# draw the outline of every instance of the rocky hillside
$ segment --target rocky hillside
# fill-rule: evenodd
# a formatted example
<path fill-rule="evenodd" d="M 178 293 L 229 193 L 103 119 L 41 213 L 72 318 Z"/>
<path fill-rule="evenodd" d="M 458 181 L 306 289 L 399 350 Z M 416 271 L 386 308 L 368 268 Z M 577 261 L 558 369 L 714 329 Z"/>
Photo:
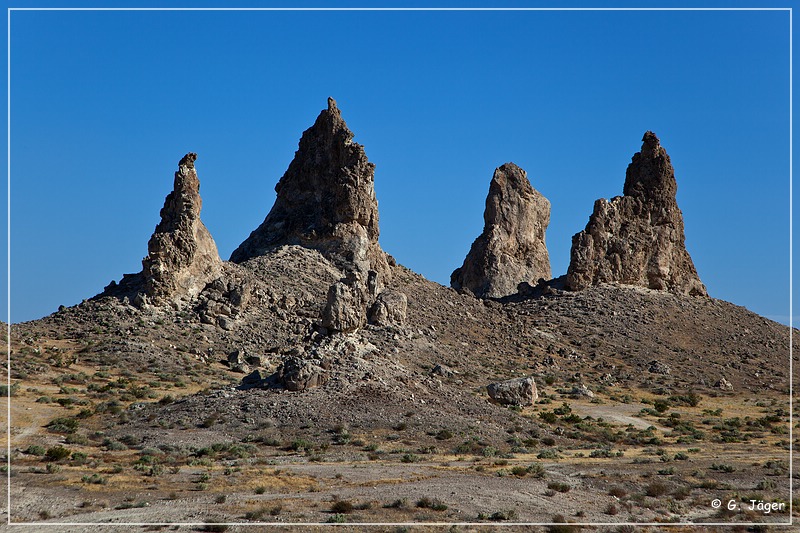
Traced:
<path fill-rule="evenodd" d="M 78 339 L 101 327 L 107 329 L 82 356 L 89 362 L 138 365 L 174 371 L 183 363 L 173 339 L 182 337 L 182 350 L 200 361 L 221 360 L 245 374 L 239 398 L 270 397 L 259 391 L 305 391 L 287 413 L 271 413 L 291 427 L 293 416 L 328 421 L 339 416 L 385 426 L 389 410 L 398 418 L 410 403 L 424 399 L 423 418 L 471 417 L 474 410 L 491 410 L 481 389 L 491 382 L 526 375 L 557 375 L 589 389 L 623 384 L 664 390 L 709 392 L 730 386 L 756 393 L 768 388 L 786 389 L 787 329 L 726 302 L 707 298 L 684 245 L 682 214 L 675 203 L 676 181 L 668 155 L 650 131 L 628 169 L 622 198 L 598 200 L 586 230 L 574 237 L 572 262 L 566 278 L 551 279 L 544 234 L 549 218 L 549 202 L 531 187 L 524 171 L 512 163 L 499 167 L 493 176 L 487 200 L 486 227 L 453 279 L 457 291 L 431 282 L 395 263 L 378 245 L 378 207 L 374 191 L 374 168 L 346 125 L 333 98 L 302 137 L 295 158 L 276 187 L 278 197 L 264 223 L 233 253 L 232 262 L 222 262 L 200 218 L 199 182 L 194 167 L 197 154 L 184 156 L 175 175 L 175 189 L 167 198 L 140 274 L 129 276 L 89 301 L 16 329 L 22 337 L 46 328 Z M 351 403 L 358 412 L 341 409 L 343 398 L 353 398 L 374 395 L 381 409 L 371 413 L 366 397 Z M 158 335 L 141 325 L 156 321 L 160 326 Z M 230 408 L 227 395 L 212 409 Z"/>
<path fill-rule="evenodd" d="M 198 396 L 167 408 L 153 403 L 134 415 L 145 423 L 152 415 L 181 417 L 195 425 L 213 412 L 235 412 L 229 420 L 270 418 L 290 432 L 298 429 L 297 419 L 321 428 L 341 422 L 378 430 L 399 423 L 410 409 L 416 413 L 422 432 L 459 419 L 464 426 L 479 413 L 488 420 L 509 413 L 487 402 L 484 386 L 499 380 L 532 375 L 543 385 L 544 376 L 590 390 L 637 387 L 660 393 L 721 393 L 728 387 L 754 396 L 769 390 L 782 393 L 788 390 L 787 328 L 721 300 L 692 297 L 638 287 L 605 285 L 576 292 L 548 288 L 546 294 L 495 301 L 478 299 L 428 281 L 401 266 L 392 267 L 392 290 L 406 295 L 408 304 L 402 325 L 366 325 L 348 333 L 332 333 L 323 326 L 329 291 L 344 274 L 318 252 L 294 245 L 286 245 L 228 270 L 229 282 L 212 282 L 198 297 L 193 311 L 154 307 L 140 309 L 111 297 L 100 297 L 17 328 L 19 337 L 59 336 L 93 341 L 79 356 L 84 363 L 142 368 L 155 372 L 183 372 L 199 363 L 224 362 L 242 378 L 237 390 L 214 396 Z M 288 392 L 281 370 L 290 362 L 300 375 L 300 392 Z M 280 398 L 285 409 L 274 409 L 274 400 Z M 502 438 L 502 423 L 495 428 Z"/>

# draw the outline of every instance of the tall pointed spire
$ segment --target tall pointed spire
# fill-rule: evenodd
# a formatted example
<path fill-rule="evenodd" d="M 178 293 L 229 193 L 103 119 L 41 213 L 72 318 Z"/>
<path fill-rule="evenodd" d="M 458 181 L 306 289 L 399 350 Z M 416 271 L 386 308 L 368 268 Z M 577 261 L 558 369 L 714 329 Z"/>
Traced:
<path fill-rule="evenodd" d="M 264 221 L 232 254 L 231 261 L 240 262 L 265 253 L 273 247 L 285 244 L 296 244 L 317 249 L 337 263 L 365 272 L 371 269 L 383 272 L 388 268 L 385 255 L 379 247 L 378 207 L 374 187 L 374 164 L 369 162 L 362 146 L 352 141 L 354 135 L 348 128 L 334 99 L 328 98 L 328 107 L 320 113 L 312 127 L 303 132 L 294 158 L 275 188 L 277 195 L 275 203 Z"/>
<path fill-rule="evenodd" d="M 691 258 L 686 250 L 683 217 L 676 200 L 677 186 L 673 168 L 668 155 L 653 132 L 644 133 L 642 150 L 634 155 L 627 169 L 623 196 L 613 198 L 610 202 L 603 199 L 597 200 L 586 228 L 573 237 L 570 266 L 567 275 L 567 286 L 575 291 L 604 282 L 622 283 L 685 294 L 707 295 L 706 289 L 700 280 Z"/>
<path fill-rule="evenodd" d="M 143 259 L 144 292 L 153 302 L 162 303 L 179 300 L 183 297 L 192 297 L 201 291 L 208 282 L 221 272 L 222 264 L 215 242 L 200 219 L 202 201 L 199 192 L 199 181 L 194 165 L 198 154 L 188 153 L 181 160 L 174 179 L 174 189 L 166 198 L 161 213 L 161 219 L 148 243 L 148 256 Z"/>
<path fill-rule="evenodd" d="M 482 233 L 474 242 L 462 266 L 451 274 L 451 286 L 458 290 L 466 290 L 479 297 L 499 298 L 516 293 L 518 284 L 524 281 L 535 283 L 541 278 L 550 279 L 551 269 L 544 235 L 550 220 L 550 202 L 531 186 L 525 171 L 513 163 L 506 163 L 495 170 L 491 181 L 484 214 L 485 225 Z"/>

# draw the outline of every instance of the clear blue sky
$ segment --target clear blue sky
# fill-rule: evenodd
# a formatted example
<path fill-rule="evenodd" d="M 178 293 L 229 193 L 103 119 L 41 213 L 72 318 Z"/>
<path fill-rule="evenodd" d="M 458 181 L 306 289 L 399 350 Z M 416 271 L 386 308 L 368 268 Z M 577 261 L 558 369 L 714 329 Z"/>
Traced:
<path fill-rule="evenodd" d="M 572 235 L 584 228 L 596 198 L 621 195 L 626 167 L 647 129 L 655 131 L 673 160 L 679 186 L 678 201 L 685 218 L 687 247 L 710 294 L 786 323 L 789 315 L 789 17 L 788 11 L 442 12 L 178 12 L 16 11 L 11 13 L 11 321 L 36 319 L 99 292 L 111 281 L 138 270 L 180 157 L 197 151 L 205 222 L 225 259 L 261 222 L 274 202 L 274 186 L 292 158 L 300 137 L 332 95 L 376 169 L 375 184 L 380 207 L 381 245 L 401 263 L 444 285 L 482 229 L 484 201 L 493 169 L 510 160 L 527 170 L 532 184 L 553 203 L 547 238 L 554 276 L 566 273 Z M 2 293 L 0 316 L 8 316 Z"/>

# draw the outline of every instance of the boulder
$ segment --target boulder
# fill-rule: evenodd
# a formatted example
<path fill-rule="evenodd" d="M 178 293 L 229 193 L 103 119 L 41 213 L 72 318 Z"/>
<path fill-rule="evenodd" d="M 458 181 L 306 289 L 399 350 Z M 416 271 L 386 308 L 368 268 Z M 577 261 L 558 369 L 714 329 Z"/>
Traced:
<path fill-rule="evenodd" d="M 248 364 L 246 352 L 244 350 L 236 349 L 229 354 L 227 358 L 227 362 L 229 366 L 236 365 L 243 365 Z"/>
<path fill-rule="evenodd" d="M 467 291 L 481 298 L 499 298 L 516 293 L 519 284 L 523 282 L 537 283 L 540 279 L 551 279 L 549 256 L 545 242 L 545 234 L 550 218 L 550 202 L 531 186 L 525 171 L 513 163 L 506 163 L 495 170 L 491 181 L 484 214 L 484 228 L 482 233 L 473 243 L 461 267 L 451 274 L 451 285 L 454 289 Z"/>
<path fill-rule="evenodd" d="M 224 330 L 229 331 L 233 329 L 235 324 L 235 321 L 229 317 L 224 315 L 218 315 L 216 322 L 219 327 Z"/>
<path fill-rule="evenodd" d="M 406 320 L 407 304 L 407 298 L 405 294 L 399 291 L 390 289 L 386 289 L 379 293 L 374 303 L 371 307 L 368 314 L 369 323 L 380 326 L 403 326 Z"/>
<path fill-rule="evenodd" d="M 584 384 L 580 384 L 582 385 L 577 385 L 572 388 L 570 395 L 573 397 L 578 398 L 583 397 L 594 398 L 594 393 Z"/>
<path fill-rule="evenodd" d="M 278 381 L 289 391 L 300 391 L 315 387 L 321 386 L 328 381 L 327 364 L 325 361 L 317 359 L 304 359 L 299 357 L 292 356 L 285 358 L 278 369 L 277 374 Z"/>
<path fill-rule="evenodd" d="M 199 192 L 199 181 L 194 164 L 197 157 L 196 153 L 187 153 L 179 163 L 179 168 L 174 177 L 174 189 L 166 198 L 161 213 L 161 219 L 148 243 L 148 256 L 143 259 L 143 298 L 138 299 L 141 306 L 146 302 L 158 305 L 196 296 L 210 280 L 218 276 L 222 269 L 222 263 L 215 242 L 200 219 L 202 203 Z"/>
<path fill-rule="evenodd" d="M 333 332 L 348 332 L 353 331 L 365 325 L 367 321 L 366 311 L 367 299 L 366 288 L 360 274 L 355 271 L 350 271 L 348 276 L 330 286 L 327 295 L 327 302 L 322 315 L 322 326 Z"/>
<path fill-rule="evenodd" d="M 487 386 L 487 391 L 492 400 L 502 405 L 530 406 L 538 397 L 538 391 L 533 377 L 522 377 L 491 384 Z"/>
<path fill-rule="evenodd" d="M 432 369 L 430 373 L 432 375 L 437 375 L 443 377 L 452 377 L 457 373 L 449 367 L 445 365 L 441 364 L 436 364 Z"/>
<path fill-rule="evenodd" d="M 258 370 L 255 370 L 242 378 L 241 383 L 242 386 L 247 388 L 251 387 L 255 387 L 263 385 L 267 377 Z"/>
<path fill-rule="evenodd" d="M 706 296 L 707 292 L 700 280 L 685 245 L 683 216 L 676 202 L 677 183 L 670 159 L 654 133 L 647 131 L 644 136 L 641 151 L 635 154 L 627 170 L 622 196 L 611 200 L 599 199 L 595 203 L 593 212 L 585 229 L 573 237 L 570 263 L 567 275 L 567 287 L 571 290 L 579 290 L 603 283 L 627 284 L 684 294 Z"/>
<path fill-rule="evenodd" d="M 264 221 L 231 255 L 231 261 L 239 263 L 263 254 L 279 245 L 292 244 L 317 249 L 344 270 L 355 269 L 365 274 L 370 268 L 385 276 L 390 273 L 386 255 L 379 246 L 378 207 L 374 187 L 374 164 L 369 162 L 362 146 L 352 141 L 354 135 L 347 126 L 335 101 L 329 97 L 327 109 L 321 112 L 313 126 L 303 133 L 293 160 L 275 188 L 277 195 L 275 203 Z"/>
<path fill-rule="evenodd" d="M 719 379 L 715 385 L 715 388 L 717 388 L 723 391 L 733 391 L 734 388 L 732 384 L 725 378 L 723 377 Z"/>

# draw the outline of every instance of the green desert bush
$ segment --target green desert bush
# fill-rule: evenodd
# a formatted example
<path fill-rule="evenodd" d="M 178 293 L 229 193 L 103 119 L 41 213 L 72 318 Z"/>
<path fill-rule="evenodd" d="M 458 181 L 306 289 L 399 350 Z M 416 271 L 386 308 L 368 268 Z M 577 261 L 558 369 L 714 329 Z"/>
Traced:
<path fill-rule="evenodd" d="M 48 449 L 45 454 L 45 459 L 49 461 L 60 461 L 70 457 L 72 452 L 68 449 L 61 446 L 56 446 Z"/>

